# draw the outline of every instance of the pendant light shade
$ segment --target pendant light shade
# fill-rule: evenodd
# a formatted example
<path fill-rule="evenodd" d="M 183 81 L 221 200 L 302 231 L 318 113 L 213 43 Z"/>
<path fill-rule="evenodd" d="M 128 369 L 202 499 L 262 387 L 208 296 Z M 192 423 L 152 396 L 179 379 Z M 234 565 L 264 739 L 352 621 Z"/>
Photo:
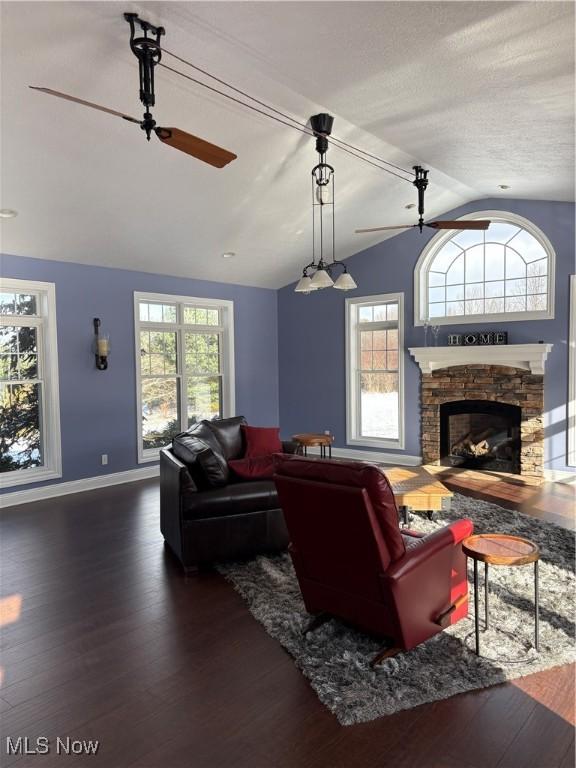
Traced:
<path fill-rule="evenodd" d="M 312 285 L 312 279 L 307 275 L 303 275 L 298 283 L 295 288 L 295 292 L 304 293 L 308 293 L 314 289 Z"/>
<path fill-rule="evenodd" d="M 337 289 L 344 290 L 351 290 L 356 288 L 357 284 L 349 273 L 346 271 L 340 275 L 334 283 L 333 287 Z"/>
<path fill-rule="evenodd" d="M 334 284 L 333 280 L 325 269 L 319 268 L 315 273 L 311 280 L 312 288 L 323 288 L 332 287 Z"/>

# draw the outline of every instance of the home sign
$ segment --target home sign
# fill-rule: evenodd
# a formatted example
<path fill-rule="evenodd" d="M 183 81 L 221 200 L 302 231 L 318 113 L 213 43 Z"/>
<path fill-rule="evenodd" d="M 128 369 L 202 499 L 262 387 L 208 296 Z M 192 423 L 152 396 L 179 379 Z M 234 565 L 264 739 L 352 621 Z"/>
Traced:
<path fill-rule="evenodd" d="M 507 332 L 499 331 L 482 331 L 478 332 L 459 334 L 448 334 L 448 346 L 454 346 L 487 345 L 504 345 L 508 343 L 508 336 Z"/>

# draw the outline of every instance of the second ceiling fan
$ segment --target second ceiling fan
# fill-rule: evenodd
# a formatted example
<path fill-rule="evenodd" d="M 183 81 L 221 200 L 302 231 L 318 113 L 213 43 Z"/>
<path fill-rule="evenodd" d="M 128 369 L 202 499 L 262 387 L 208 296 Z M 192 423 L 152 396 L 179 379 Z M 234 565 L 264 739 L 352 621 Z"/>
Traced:
<path fill-rule="evenodd" d="M 368 233 L 392 230 L 418 228 L 422 232 L 424 227 L 440 230 L 487 230 L 492 221 L 488 220 L 442 220 L 430 222 L 424 222 L 424 194 L 428 184 L 428 175 L 429 171 L 417 165 L 414 166 L 415 176 L 413 183 L 418 191 L 418 210 L 419 218 L 418 223 L 409 225 L 401 225 L 356 229 L 354 233 Z"/>

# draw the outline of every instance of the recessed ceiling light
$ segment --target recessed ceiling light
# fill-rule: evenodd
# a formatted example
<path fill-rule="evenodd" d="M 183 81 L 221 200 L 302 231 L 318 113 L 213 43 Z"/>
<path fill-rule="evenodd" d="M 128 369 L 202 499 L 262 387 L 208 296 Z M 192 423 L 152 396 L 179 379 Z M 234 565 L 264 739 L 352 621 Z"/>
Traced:
<path fill-rule="evenodd" d="M 12 218 L 16 217 L 19 213 L 15 210 L 13 209 L 4 208 L 6 209 L 0 209 L 0 218 Z"/>
<path fill-rule="evenodd" d="M 505 184 L 499 184 L 498 187 L 503 190 L 511 189 L 510 188 L 510 186 Z"/>
<path fill-rule="evenodd" d="M 405 209 L 409 210 L 415 208 L 416 206 L 416 204 L 414 203 L 410 203 L 408 204 L 404 205 Z"/>
<path fill-rule="evenodd" d="M 222 258 L 227 259 L 232 258 L 237 254 L 234 252 L 225 252 L 222 254 Z"/>

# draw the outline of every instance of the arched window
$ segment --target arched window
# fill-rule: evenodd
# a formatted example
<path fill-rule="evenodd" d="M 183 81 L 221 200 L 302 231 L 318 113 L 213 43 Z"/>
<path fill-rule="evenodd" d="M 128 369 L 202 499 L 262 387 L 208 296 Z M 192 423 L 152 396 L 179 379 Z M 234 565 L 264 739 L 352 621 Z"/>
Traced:
<path fill-rule="evenodd" d="M 498 211 L 485 211 L 462 217 L 466 219 L 489 218 L 492 222 L 487 231 L 470 230 L 441 232 L 431 239 L 424 249 L 415 268 L 415 325 L 421 325 L 427 322 L 438 325 L 535 319 L 551 319 L 554 315 L 554 251 L 547 237 L 531 222 L 517 215 Z"/>

